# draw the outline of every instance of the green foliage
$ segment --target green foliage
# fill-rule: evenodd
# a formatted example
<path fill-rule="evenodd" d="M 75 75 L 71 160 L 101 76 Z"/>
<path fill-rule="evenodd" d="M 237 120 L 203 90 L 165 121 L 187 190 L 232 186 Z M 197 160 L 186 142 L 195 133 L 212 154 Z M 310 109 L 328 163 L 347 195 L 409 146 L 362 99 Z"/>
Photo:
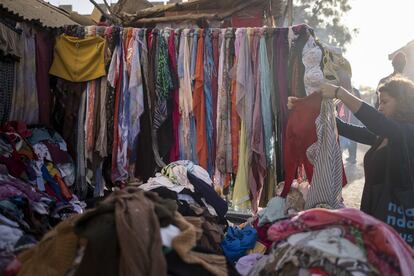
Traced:
<path fill-rule="evenodd" d="M 350 30 L 343 22 L 342 17 L 352 9 L 347 0 L 294 0 L 294 9 L 293 14 L 294 24 L 305 23 L 312 27 L 314 29 L 317 36 L 321 41 L 334 46 L 340 47 L 344 50 L 346 50 L 346 46 L 351 42 L 352 36 L 358 33 L 357 29 Z"/>

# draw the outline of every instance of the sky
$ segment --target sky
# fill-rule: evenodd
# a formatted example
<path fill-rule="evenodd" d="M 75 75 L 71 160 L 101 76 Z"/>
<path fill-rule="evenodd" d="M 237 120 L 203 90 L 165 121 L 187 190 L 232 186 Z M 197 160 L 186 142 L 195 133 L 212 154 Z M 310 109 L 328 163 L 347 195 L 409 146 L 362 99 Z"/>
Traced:
<path fill-rule="evenodd" d="M 353 85 L 357 87 L 361 85 L 367 86 L 376 87 L 380 79 L 390 74 L 392 71 L 391 61 L 388 60 L 388 55 L 414 39 L 414 1 L 410 0 L 349 0 L 352 10 L 344 17 L 344 23 L 352 29 L 358 27 L 359 33 L 353 39 L 351 43 L 347 48 L 345 56 L 350 62 L 353 70 Z M 87 0 L 47 0 L 55 5 L 72 4 L 74 10 L 82 14 L 90 14 L 93 9 L 93 5 Z M 108 0 L 109 4 L 117 0 Z M 102 0 L 95 1 L 101 4 Z"/>

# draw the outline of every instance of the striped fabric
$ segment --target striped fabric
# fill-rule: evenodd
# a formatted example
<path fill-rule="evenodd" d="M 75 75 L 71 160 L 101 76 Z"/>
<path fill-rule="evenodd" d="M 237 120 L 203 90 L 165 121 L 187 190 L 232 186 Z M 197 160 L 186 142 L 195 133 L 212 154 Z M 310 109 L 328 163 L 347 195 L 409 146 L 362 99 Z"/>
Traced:
<path fill-rule="evenodd" d="M 308 148 L 307 153 L 308 159 L 314 166 L 314 172 L 307 199 L 305 206 L 306 209 L 321 207 L 336 209 L 343 208 L 342 197 L 341 193 L 343 180 L 342 157 L 340 147 L 337 141 L 336 129 L 336 125 L 333 100 L 327 99 L 323 99 L 322 101 L 320 114 L 315 121 L 318 140 Z"/>

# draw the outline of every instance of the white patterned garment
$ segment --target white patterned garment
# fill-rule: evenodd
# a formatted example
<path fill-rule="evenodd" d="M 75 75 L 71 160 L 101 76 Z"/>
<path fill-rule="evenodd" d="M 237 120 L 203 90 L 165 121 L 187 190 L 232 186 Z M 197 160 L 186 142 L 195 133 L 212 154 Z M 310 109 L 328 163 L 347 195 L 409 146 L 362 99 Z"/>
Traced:
<path fill-rule="evenodd" d="M 319 90 L 321 85 L 325 83 L 325 79 L 320 64 L 322 60 L 322 51 L 318 45 L 317 45 L 315 40 L 313 36 L 310 36 L 308 40 L 304 46 L 302 53 L 302 61 L 304 65 L 305 69 L 304 76 L 304 82 L 306 94 L 309 95 Z"/>
<path fill-rule="evenodd" d="M 342 156 L 340 147 L 337 141 L 334 101 L 330 99 L 323 99 L 322 101 L 320 114 L 315 121 L 316 125 L 317 139 L 316 143 L 310 146 L 307 151 L 307 156 L 309 160 L 314 166 L 314 170 L 312 180 L 305 205 L 305 209 L 315 208 L 320 205 L 335 209 L 343 208 L 342 195 L 343 171 Z"/>

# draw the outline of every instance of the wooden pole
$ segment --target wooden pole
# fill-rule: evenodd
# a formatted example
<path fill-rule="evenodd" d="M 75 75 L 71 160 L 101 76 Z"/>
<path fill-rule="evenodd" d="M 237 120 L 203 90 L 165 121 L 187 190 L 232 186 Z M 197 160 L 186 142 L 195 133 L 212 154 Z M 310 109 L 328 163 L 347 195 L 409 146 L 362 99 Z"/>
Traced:
<path fill-rule="evenodd" d="M 236 13 L 252 5 L 260 5 L 266 2 L 262 0 L 254 0 L 252 1 L 247 1 L 225 12 L 217 14 L 205 13 L 188 14 L 182 15 L 163 17 L 157 17 L 134 19 L 129 22 L 124 22 L 129 26 L 134 26 L 142 24 L 152 24 L 169 22 L 176 21 L 183 21 L 204 19 L 209 20 L 217 20 L 219 21 L 231 16 Z"/>
<path fill-rule="evenodd" d="M 293 25 L 293 0 L 288 0 L 288 25 L 291 26 Z"/>

